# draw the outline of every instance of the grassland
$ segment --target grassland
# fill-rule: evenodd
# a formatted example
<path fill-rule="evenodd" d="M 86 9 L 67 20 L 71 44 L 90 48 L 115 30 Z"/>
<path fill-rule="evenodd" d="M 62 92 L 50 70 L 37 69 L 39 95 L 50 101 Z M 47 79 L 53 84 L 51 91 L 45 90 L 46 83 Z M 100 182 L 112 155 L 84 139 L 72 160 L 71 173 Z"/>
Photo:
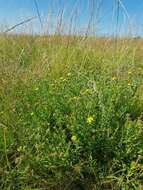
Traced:
<path fill-rule="evenodd" d="M 141 190 L 143 183 L 143 77 L 143 43 L 142 39 L 120 39 L 116 40 L 107 38 L 87 38 L 72 36 L 27 36 L 1 35 L 0 38 L 0 189 L 5 190 L 100 190 L 114 189 L 112 190 Z"/>

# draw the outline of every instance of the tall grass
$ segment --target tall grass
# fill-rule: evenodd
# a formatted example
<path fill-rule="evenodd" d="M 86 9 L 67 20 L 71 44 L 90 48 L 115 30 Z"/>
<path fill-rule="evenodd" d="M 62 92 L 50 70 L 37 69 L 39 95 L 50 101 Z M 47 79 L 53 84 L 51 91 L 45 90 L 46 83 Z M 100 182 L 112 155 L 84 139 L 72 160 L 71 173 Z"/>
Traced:
<path fill-rule="evenodd" d="M 80 189 L 99 190 L 109 189 L 122 190 L 142 189 L 143 183 L 143 98 L 142 92 L 143 86 L 143 75 L 142 52 L 143 43 L 142 39 L 126 38 L 117 39 L 117 45 L 115 51 L 115 39 L 111 38 L 97 38 L 86 35 L 82 36 L 61 34 L 62 24 L 62 15 L 58 23 L 57 32 L 53 35 L 33 36 L 35 35 L 1 35 L 0 40 L 0 145 L 0 188 L 4 190 L 29 190 L 40 189 L 76 190 Z M 90 18 L 88 26 L 92 24 L 93 13 Z"/>

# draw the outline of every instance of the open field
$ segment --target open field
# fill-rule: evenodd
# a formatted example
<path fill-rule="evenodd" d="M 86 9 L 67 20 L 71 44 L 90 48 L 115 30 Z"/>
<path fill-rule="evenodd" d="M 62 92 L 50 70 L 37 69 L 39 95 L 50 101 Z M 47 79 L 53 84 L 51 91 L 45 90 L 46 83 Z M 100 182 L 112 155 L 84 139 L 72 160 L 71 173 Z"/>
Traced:
<path fill-rule="evenodd" d="M 0 189 L 5 190 L 105 190 L 141 190 L 143 187 L 143 79 L 143 39 L 120 39 L 116 40 L 108 38 L 95 38 L 57 35 L 48 37 L 44 36 L 31 36 L 1 35 L 0 38 Z"/>

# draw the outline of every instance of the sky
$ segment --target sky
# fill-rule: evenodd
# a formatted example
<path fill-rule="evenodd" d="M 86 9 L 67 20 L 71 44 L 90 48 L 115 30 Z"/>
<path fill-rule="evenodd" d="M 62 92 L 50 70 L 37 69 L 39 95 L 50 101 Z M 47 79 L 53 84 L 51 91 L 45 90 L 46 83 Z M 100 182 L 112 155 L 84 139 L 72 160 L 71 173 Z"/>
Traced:
<path fill-rule="evenodd" d="M 47 33 L 53 33 L 57 31 L 65 33 L 75 33 L 77 34 L 88 33 L 92 35 L 127 35 L 129 34 L 137 36 L 143 36 L 142 25 L 143 27 L 143 0 L 36 0 L 38 6 L 40 17 L 39 17 L 36 6 L 33 0 L 0 0 L 0 30 L 4 31 L 12 26 L 32 17 L 37 17 L 28 23 L 17 27 L 11 32 L 25 32 L 40 33 L 44 32 Z M 41 24 L 40 20 L 41 18 L 42 24 Z M 116 2 L 119 1 L 119 4 Z"/>

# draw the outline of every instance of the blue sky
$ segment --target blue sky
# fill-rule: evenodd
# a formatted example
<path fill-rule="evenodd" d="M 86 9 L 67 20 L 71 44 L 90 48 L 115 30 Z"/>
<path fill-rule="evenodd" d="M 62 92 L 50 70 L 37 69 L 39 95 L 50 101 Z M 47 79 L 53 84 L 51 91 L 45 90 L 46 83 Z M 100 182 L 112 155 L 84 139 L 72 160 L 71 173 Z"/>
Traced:
<path fill-rule="evenodd" d="M 89 24 L 89 21 L 91 18 L 90 28 L 89 32 L 93 33 L 95 30 L 97 34 L 106 35 L 112 35 L 117 31 L 121 34 L 126 34 L 131 31 L 135 35 L 143 35 L 142 29 L 143 23 L 143 0 L 122 0 L 124 7 L 120 5 L 119 15 L 119 19 L 118 28 L 116 26 L 117 15 L 117 11 L 115 3 L 116 0 L 37 0 L 38 5 L 44 29 L 41 29 L 39 19 L 35 19 L 29 24 L 24 25 L 19 27 L 13 31 L 40 32 L 44 30 L 46 31 L 53 32 L 56 28 L 61 14 L 63 11 L 63 23 L 62 27 L 64 31 L 68 33 L 70 29 L 69 25 L 71 25 L 71 18 L 73 19 L 72 23 L 72 32 L 82 33 L 87 31 L 87 28 Z M 1 29 L 3 30 L 26 19 L 37 15 L 36 8 L 33 0 L 0 0 L 0 21 Z M 92 2 L 94 2 L 94 7 L 93 18 L 91 20 L 92 10 Z M 129 18 L 127 16 L 126 11 L 128 12 Z"/>

